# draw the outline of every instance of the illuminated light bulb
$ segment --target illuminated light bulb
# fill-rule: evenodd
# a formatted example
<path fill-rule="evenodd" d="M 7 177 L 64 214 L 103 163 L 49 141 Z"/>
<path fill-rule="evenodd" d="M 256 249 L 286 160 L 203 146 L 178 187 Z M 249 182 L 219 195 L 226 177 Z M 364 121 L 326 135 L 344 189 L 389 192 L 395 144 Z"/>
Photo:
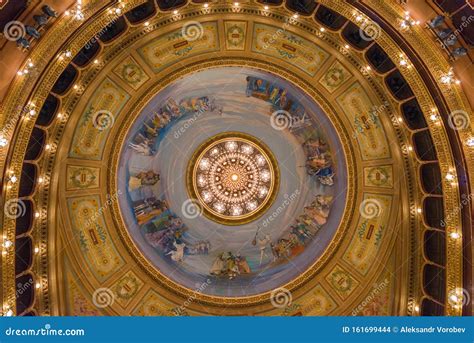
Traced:
<path fill-rule="evenodd" d="M 17 178 L 15 175 L 12 175 L 10 178 L 10 182 L 12 183 L 16 183 L 18 179 Z"/>
<path fill-rule="evenodd" d="M 436 121 L 437 120 L 437 116 L 435 114 L 431 114 L 430 117 L 430 118 L 432 121 Z"/>
<path fill-rule="evenodd" d="M 398 117 L 398 121 L 401 123 L 403 123 L 403 118 L 402 117 Z"/>
<path fill-rule="evenodd" d="M 40 249 L 38 248 L 40 247 L 35 247 L 34 252 L 37 253 L 38 253 Z"/>
<path fill-rule="evenodd" d="M 72 52 L 69 50 L 68 49 L 65 53 L 65 56 L 69 58 L 72 56 Z"/>
<path fill-rule="evenodd" d="M 236 174 L 233 174 L 231 177 L 232 181 L 237 181 L 239 178 L 240 177 Z"/>
<path fill-rule="evenodd" d="M 371 67 L 370 66 L 366 66 L 366 70 L 369 71 L 371 70 Z"/>
<path fill-rule="evenodd" d="M 50 150 L 51 149 L 51 145 L 49 144 L 48 143 L 45 147 L 46 150 Z"/>
<path fill-rule="evenodd" d="M 450 299 L 454 302 L 458 302 L 459 300 L 458 296 L 454 294 L 453 293 L 450 297 Z"/>
<path fill-rule="evenodd" d="M 344 47 L 345 49 L 349 49 L 350 47 L 347 43 Z"/>
<path fill-rule="evenodd" d="M 401 59 L 399 63 L 401 67 L 402 66 L 406 66 L 407 65 L 407 61 L 403 59 Z"/>
<path fill-rule="evenodd" d="M 442 76 L 444 77 L 440 77 L 442 78 L 440 79 L 443 84 L 449 84 L 451 81 L 451 77 L 449 76 Z"/>
<path fill-rule="evenodd" d="M 35 116 L 37 113 L 37 111 L 33 109 L 32 108 L 29 112 L 30 116 Z"/>
<path fill-rule="evenodd" d="M 42 286 L 41 285 L 38 281 L 35 286 L 37 290 L 38 289 Z"/>
<path fill-rule="evenodd" d="M 177 15 L 175 14 L 178 14 L 178 10 L 174 10 L 173 13 L 173 14 Z"/>
<path fill-rule="evenodd" d="M 32 62 L 29 62 L 28 65 L 31 69 L 34 65 Z"/>
<path fill-rule="evenodd" d="M 209 6 L 208 2 L 207 4 L 206 2 L 204 5 L 204 8 L 208 8 Z"/>
<path fill-rule="evenodd" d="M 150 23 L 148 21 L 144 23 L 145 28 L 146 27 L 150 25 Z"/>
<path fill-rule="evenodd" d="M 39 184 L 43 183 L 44 180 L 43 177 L 39 177 L 38 179 L 38 183 L 41 183 Z"/>
<path fill-rule="evenodd" d="M 460 234 L 457 232 L 452 232 L 450 235 L 451 238 L 456 239 L 460 238 Z"/>
<path fill-rule="evenodd" d="M 325 32 L 325 28 L 323 27 L 321 27 L 320 30 L 321 32 Z"/>
<path fill-rule="evenodd" d="M 458 85 L 462 83 L 461 82 L 460 80 L 456 80 L 455 83 L 456 84 Z"/>
<path fill-rule="evenodd" d="M 454 175 L 450 173 L 446 174 L 446 179 L 450 181 L 453 180 L 454 180 Z"/>
<path fill-rule="evenodd" d="M 70 15 L 70 11 L 66 10 L 68 11 L 65 11 L 65 15 L 68 16 Z"/>
<path fill-rule="evenodd" d="M 266 10 L 270 9 L 269 8 L 269 6 L 265 5 L 264 8 Z"/>
<path fill-rule="evenodd" d="M 466 145 L 470 147 L 474 147 L 474 137 L 471 137 L 467 139 L 466 144 Z"/>
<path fill-rule="evenodd" d="M 454 77 L 453 77 L 454 75 L 453 68 L 450 68 L 447 74 L 443 75 L 440 79 L 440 82 L 444 84 L 451 84 L 454 80 L 458 85 L 457 81 L 459 81 L 460 80 L 455 80 Z"/>
<path fill-rule="evenodd" d="M 35 217 L 38 218 L 40 217 L 40 213 L 39 212 L 35 212 Z"/>
<path fill-rule="evenodd" d="M 420 309 L 418 305 L 415 305 L 414 310 L 417 312 L 419 312 Z"/>
<path fill-rule="evenodd" d="M 4 147 L 8 145 L 8 140 L 5 138 L 1 136 L 0 137 L 0 147 Z"/>
<path fill-rule="evenodd" d="M 62 113 L 58 113 L 57 116 L 58 119 L 62 118 Z"/>
<path fill-rule="evenodd" d="M 406 148 L 408 148 L 408 151 L 413 151 L 413 147 L 410 145 Z"/>
<path fill-rule="evenodd" d="M 294 13 L 292 17 L 295 19 L 299 18 L 298 17 L 298 14 L 295 13 L 295 15 Z"/>
<path fill-rule="evenodd" d="M 417 208 L 417 212 L 421 214 L 422 213 L 422 209 L 421 208 Z"/>
<path fill-rule="evenodd" d="M 23 74 L 23 72 L 22 71 L 18 71 L 17 74 L 17 75 L 22 76 Z"/>
<path fill-rule="evenodd" d="M 11 247 L 13 245 L 12 241 L 8 240 L 5 240 L 3 244 L 3 247 L 7 249 Z"/>
<path fill-rule="evenodd" d="M 94 64 L 99 64 L 99 60 L 97 59 L 95 59 L 94 62 Z"/>
<path fill-rule="evenodd" d="M 5 316 L 9 317 L 13 316 L 13 312 L 10 308 L 5 314 Z"/>
<path fill-rule="evenodd" d="M 357 22 L 360 22 L 362 19 L 363 18 L 359 15 L 355 18 Z"/>
<path fill-rule="evenodd" d="M 238 2 L 234 2 L 234 6 L 236 6 L 236 7 L 240 5 Z"/>

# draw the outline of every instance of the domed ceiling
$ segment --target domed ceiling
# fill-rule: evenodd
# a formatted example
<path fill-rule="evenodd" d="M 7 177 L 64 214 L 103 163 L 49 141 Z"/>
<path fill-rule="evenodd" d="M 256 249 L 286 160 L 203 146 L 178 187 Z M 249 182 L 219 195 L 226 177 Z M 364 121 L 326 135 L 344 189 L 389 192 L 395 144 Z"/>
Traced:
<path fill-rule="evenodd" d="M 9 88 L 0 112 L 5 127 L 12 113 L 20 113 L 2 133 L 3 203 L 3 313 L 43 315 L 459 315 L 469 310 L 471 217 L 470 176 L 472 165 L 470 107 L 459 83 L 440 81 L 449 75 L 448 64 L 422 27 L 415 24 L 401 35 L 398 23 L 404 11 L 395 4 L 370 1 L 352 4 L 332 1 L 272 3 L 219 1 L 206 3 L 184 2 L 171 7 L 167 2 L 138 0 L 117 2 L 87 1 L 54 19 L 42 38 L 30 48 L 26 62 Z M 15 296 L 23 287 L 25 296 Z"/>
<path fill-rule="evenodd" d="M 343 149 L 334 127 L 319 106 L 300 90 L 273 74 L 244 67 L 218 67 L 187 75 L 155 94 L 132 124 L 123 144 L 117 174 L 117 189 L 125 195 L 118 200 L 126 229 L 143 253 L 161 274 L 188 288 L 209 280 L 210 284 L 203 293 L 228 297 L 252 295 L 277 288 L 297 277 L 316 261 L 330 243 L 340 223 L 346 200 L 347 178 Z"/>

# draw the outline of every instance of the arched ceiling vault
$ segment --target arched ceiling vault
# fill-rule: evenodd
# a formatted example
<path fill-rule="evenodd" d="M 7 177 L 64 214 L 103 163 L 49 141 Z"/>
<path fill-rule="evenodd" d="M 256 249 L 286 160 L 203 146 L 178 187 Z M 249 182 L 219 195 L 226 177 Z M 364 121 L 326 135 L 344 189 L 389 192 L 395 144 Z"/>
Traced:
<path fill-rule="evenodd" d="M 472 112 L 459 84 L 440 82 L 451 67 L 420 26 L 401 33 L 398 23 L 403 12 L 397 4 L 375 1 L 353 2 L 334 1 L 271 3 L 218 1 L 209 4 L 186 2 L 173 7 L 159 6 L 153 1 L 136 0 L 114 2 L 84 1 L 84 21 L 61 15 L 27 56 L 23 70 L 31 63 L 31 73 L 16 76 L 0 108 L 0 120 L 7 145 L 0 148 L 0 165 L 3 173 L 2 206 L 20 207 L 22 217 L 2 213 L 2 289 L 3 311 L 21 315 L 201 315 L 205 314 L 228 315 L 459 315 L 471 313 L 471 304 L 452 300 L 452 296 L 470 287 L 472 271 L 472 203 L 471 195 L 473 152 L 467 143 L 473 136 L 471 124 Z M 347 196 L 340 225 L 323 255 L 302 274 L 284 286 L 292 292 L 291 307 L 272 306 L 270 291 L 239 298 L 212 296 L 176 284 L 153 266 L 130 238 L 117 198 L 119 161 L 130 128 L 155 95 L 174 82 L 197 72 L 224 67 L 248 68 L 281 76 L 318 104 L 337 131 L 347 168 Z M 105 130 L 96 130 L 91 120 L 94 105 L 113 113 L 113 125 Z M 82 239 L 91 233 L 81 210 L 92 212 L 104 238 L 91 245 Z M 94 295 L 101 289 L 109 290 L 116 301 L 108 307 L 94 306 Z M 193 22 L 201 38 L 183 40 L 183 27 Z M 364 205 L 375 201 L 381 211 L 377 216 L 363 216 Z M 383 174 L 384 183 L 372 177 Z"/>

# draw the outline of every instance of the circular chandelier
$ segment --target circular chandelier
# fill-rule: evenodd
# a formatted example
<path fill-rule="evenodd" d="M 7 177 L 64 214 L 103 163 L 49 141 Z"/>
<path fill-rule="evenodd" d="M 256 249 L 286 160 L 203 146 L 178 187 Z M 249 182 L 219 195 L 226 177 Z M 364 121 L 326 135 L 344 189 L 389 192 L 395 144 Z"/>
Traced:
<path fill-rule="evenodd" d="M 256 138 L 246 134 L 233 132 L 227 132 L 210 138 L 196 150 L 188 166 L 187 178 L 188 182 L 188 191 L 192 199 L 196 200 L 205 215 L 213 220 L 226 225 L 240 225 L 254 220 L 262 215 L 272 204 L 277 192 L 279 183 L 279 171 L 275 158 L 269 149 Z"/>

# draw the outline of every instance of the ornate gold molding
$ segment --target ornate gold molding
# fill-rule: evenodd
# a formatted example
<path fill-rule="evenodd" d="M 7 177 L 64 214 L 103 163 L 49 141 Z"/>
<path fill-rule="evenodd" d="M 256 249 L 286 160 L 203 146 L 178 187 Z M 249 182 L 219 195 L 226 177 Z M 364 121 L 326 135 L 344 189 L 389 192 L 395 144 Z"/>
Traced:
<path fill-rule="evenodd" d="M 29 98 L 39 107 L 44 101 L 54 82 L 67 65 L 66 61 L 50 63 L 65 41 L 70 40 L 71 44 L 63 45 L 75 53 L 110 20 L 97 1 L 88 11 L 87 18 L 95 17 L 96 22 L 85 21 L 81 31 L 78 25 L 62 20 L 55 23 L 54 30 L 48 31 L 48 45 L 39 44 L 32 52 L 30 56 L 39 70 L 46 70 L 42 77 L 46 82 L 42 84 L 35 84 L 39 78 L 39 74 L 30 80 L 16 80 L 4 105 L 0 111 L 0 120 L 4 120 L 7 114 L 15 110 L 16 106 L 21 106 L 27 104 Z M 421 80 L 417 73 L 412 75 L 404 75 L 412 88 L 421 89 L 416 91 L 433 135 L 437 151 L 441 151 L 440 160 L 447 162 L 442 167 L 443 172 L 453 166 L 448 142 L 443 128 L 438 128 L 429 121 L 429 111 L 433 103 Z M 11 158 L 12 163 L 9 167 L 18 174 L 22 165 L 24 153 L 33 127 L 32 121 L 25 121 L 19 126 L 18 135 L 10 143 L 12 153 Z M 14 305 L 15 286 L 14 281 L 14 258 L 13 254 L 7 254 L 2 260 L 2 277 L 4 302 Z M 458 286 L 462 281 L 456 274 L 461 275 L 459 256 L 454 252 L 448 262 L 450 287 Z M 453 210 L 459 200 L 459 194 L 448 184 L 448 191 L 445 195 L 445 210 Z M 391 58 L 396 60 L 401 49 L 394 48 L 394 41 L 385 37 L 380 40 L 382 47 L 388 49 Z M 344 3 L 339 6 L 329 1 L 322 1 L 326 6 L 336 8 L 339 13 L 345 13 L 350 19 L 353 9 L 350 5 Z M 284 10 L 270 16 L 263 15 L 261 9 L 246 5 L 248 13 L 254 15 L 261 15 L 263 19 L 268 18 L 273 20 L 275 16 L 290 13 Z M 10 239 L 14 239 L 15 222 L 3 219 L 4 234 Z M 66 123 L 62 120 L 51 129 L 56 144 Z M 49 212 L 47 221 L 43 219 L 41 225 L 34 229 L 46 231 L 46 223 L 54 226 L 54 219 Z M 5 193 L 6 200 L 18 197 L 18 186 L 14 186 Z M 190 4 L 187 18 L 191 18 L 197 14 L 206 14 L 195 6 Z M 82 94 L 67 98 L 67 109 L 72 110 L 77 103 L 77 98 Z M 461 251 L 459 244 L 451 242 L 448 246 L 448 257 L 452 252 Z M 48 200 L 47 195 L 47 188 L 43 198 L 37 197 L 37 205 L 42 209 Z M 253 61 L 249 60 L 244 62 L 247 66 L 259 68 L 260 61 Z M 145 1 L 128 2 L 125 11 Z M 459 218 L 454 218 L 449 224 L 456 228 L 460 223 Z M 457 102 L 456 96 L 450 100 L 450 108 L 456 108 Z M 278 66 L 271 66 L 272 71 L 281 74 L 282 68 Z M 43 161 L 43 166 L 51 165 L 54 154 L 52 154 L 49 161 Z M 308 28 L 315 25 L 311 21 L 304 19 L 305 24 Z M 219 8 L 209 9 L 208 14 L 218 13 Z M 215 65 L 227 65 L 226 62 L 215 62 Z M 286 72 L 286 77 L 292 78 L 292 72 Z M 44 170 L 48 174 L 53 170 L 49 167 Z M 386 6 L 376 2 L 373 6 Z M 170 19 L 162 25 L 174 22 Z M 79 31 L 73 38 L 72 35 L 75 30 Z M 90 78 L 94 76 L 96 72 L 90 72 Z M 1 155 L 2 162 L 7 155 Z M 42 277 L 48 277 L 47 270 Z M 318 32 L 313 26 L 312 33 Z M 332 108 L 328 105 L 329 112 L 333 112 Z M 34 88 L 38 91 L 30 95 Z M 53 47 L 49 42 L 55 42 Z M 295 26 L 301 27 L 302 23 Z M 443 189 L 446 187 L 444 180 Z"/>

